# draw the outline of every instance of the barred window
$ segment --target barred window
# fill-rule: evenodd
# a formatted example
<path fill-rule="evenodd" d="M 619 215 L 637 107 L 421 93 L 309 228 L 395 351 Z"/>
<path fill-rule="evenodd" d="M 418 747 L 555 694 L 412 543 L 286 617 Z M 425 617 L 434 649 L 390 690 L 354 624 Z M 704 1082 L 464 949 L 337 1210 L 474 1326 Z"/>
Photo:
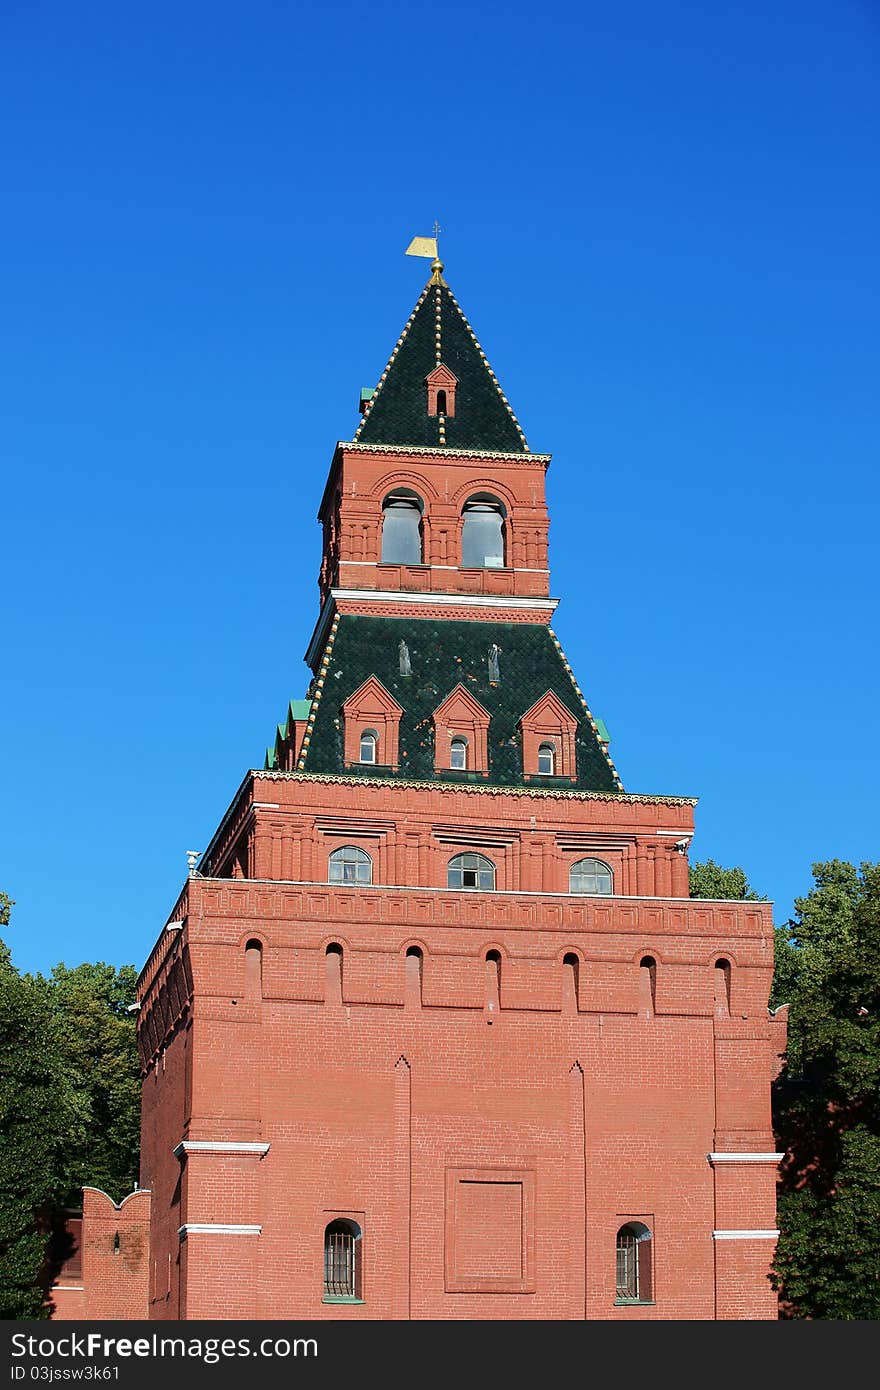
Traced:
<path fill-rule="evenodd" d="M 324 1236 L 324 1299 L 329 1300 L 361 1299 L 361 1230 L 355 1221 L 337 1218 L 326 1226 Z"/>
<path fill-rule="evenodd" d="M 591 895 L 604 895 L 611 894 L 613 881 L 611 868 L 605 863 L 594 858 L 584 858 L 571 865 L 570 874 L 570 892 Z"/>
<path fill-rule="evenodd" d="M 652 1302 L 651 1254 L 652 1239 L 650 1230 L 641 1222 L 629 1222 L 618 1230 L 616 1245 L 616 1300 L 628 1302 Z"/>
<path fill-rule="evenodd" d="M 332 852 L 329 858 L 329 882 L 334 883 L 359 884 L 370 884 L 372 880 L 372 861 L 364 851 L 354 846 L 345 846 Z"/>
<path fill-rule="evenodd" d="M 473 853 L 464 853 L 451 859 L 448 864 L 448 888 L 492 891 L 495 887 L 495 867 L 491 860 L 479 854 Z"/>

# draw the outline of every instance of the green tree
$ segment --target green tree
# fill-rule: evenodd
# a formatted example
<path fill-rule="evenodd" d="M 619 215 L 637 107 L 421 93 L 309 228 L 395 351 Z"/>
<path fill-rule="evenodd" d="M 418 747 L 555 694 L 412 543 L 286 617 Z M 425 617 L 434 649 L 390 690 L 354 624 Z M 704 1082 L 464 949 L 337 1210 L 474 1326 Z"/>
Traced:
<path fill-rule="evenodd" d="M 115 967 L 102 963 L 55 967 L 49 977 L 22 975 L 13 965 L 8 947 L 0 940 L 0 1120 L 4 1138 L 0 1151 L 0 1318 L 33 1318 L 45 1315 L 43 1283 L 49 1232 L 62 1207 L 78 1203 L 83 1184 L 99 1186 L 117 1201 L 131 1191 L 137 1178 L 140 1119 L 140 1085 L 133 1017 L 126 1008 L 135 998 L 136 972 L 132 966 Z M 12 900 L 0 893 L 0 926 L 8 925 Z"/>
<path fill-rule="evenodd" d="M 102 962 L 69 968 L 63 964 L 56 965 L 48 982 L 39 978 L 55 1015 L 60 1049 L 74 1097 L 78 1122 L 65 1156 L 66 1179 L 72 1194 L 85 1184 L 100 1187 L 118 1202 L 132 1190 L 138 1177 L 139 1157 L 141 1088 L 134 1016 L 126 1008 L 136 997 L 137 972 L 131 964 L 117 968 Z"/>
<path fill-rule="evenodd" d="M 724 868 L 711 859 L 689 865 L 689 894 L 691 898 L 738 900 L 764 900 L 749 884 L 744 870 L 740 867 Z"/>
<path fill-rule="evenodd" d="M 856 866 L 837 860 L 813 865 L 814 888 L 795 902 L 796 916 L 787 927 L 787 942 L 797 959 L 785 982 L 790 1007 L 787 1061 L 774 1087 L 774 1123 L 779 1147 L 785 1150 L 779 1204 L 779 1234 L 774 1278 L 785 1317 L 815 1319 L 880 1319 L 880 968 L 880 864 Z"/>
<path fill-rule="evenodd" d="M 0 941 L 0 1122 L 4 1134 L 0 1151 L 0 1318 L 34 1318 L 42 1316 L 43 1293 L 40 1280 L 47 1237 L 38 1229 L 38 1218 L 48 1205 L 64 1197 L 64 1146 L 71 1127 L 73 1107 L 58 1043 L 55 1017 L 44 993 L 15 969 L 7 946 Z M 2 924 L 7 924 L 11 902 L 4 895 Z"/>

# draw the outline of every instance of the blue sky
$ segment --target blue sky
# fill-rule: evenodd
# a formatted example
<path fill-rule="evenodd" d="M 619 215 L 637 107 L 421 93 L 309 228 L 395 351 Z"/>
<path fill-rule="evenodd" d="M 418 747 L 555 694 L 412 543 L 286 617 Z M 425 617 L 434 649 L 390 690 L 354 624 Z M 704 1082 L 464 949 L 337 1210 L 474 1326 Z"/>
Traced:
<path fill-rule="evenodd" d="M 259 765 L 288 699 L 306 693 L 304 654 L 316 617 L 321 534 L 315 518 L 335 443 L 355 431 L 359 388 L 375 383 L 428 274 L 403 248 L 439 220 L 446 273 L 534 449 L 554 455 L 548 476 L 554 626 L 592 710 L 610 726 L 612 754 L 627 791 L 698 796 L 692 857 L 741 865 L 784 922 L 820 858 L 878 859 L 877 608 L 880 10 L 869 0 L 742 0 L 735 6 L 650 2 L 416 6 L 409 4 L 156 3 L 146 7 L 8 0 L 0 6 L 0 119 L 4 128 L 0 404 L 4 575 L 0 888 L 17 900 L 7 938 L 22 970 L 89 960 L 142 964 L 185 878 L 187 849 L 204 849 L 247 769 Z"/>

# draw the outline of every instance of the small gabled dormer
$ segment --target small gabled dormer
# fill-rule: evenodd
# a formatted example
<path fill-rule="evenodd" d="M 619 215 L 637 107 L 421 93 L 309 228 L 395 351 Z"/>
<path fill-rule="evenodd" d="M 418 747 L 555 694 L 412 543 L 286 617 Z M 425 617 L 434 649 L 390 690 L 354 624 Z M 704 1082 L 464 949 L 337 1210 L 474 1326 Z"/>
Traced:
<path fill-rule="evenodd" d="M 439 363 L 426 378 L 427 392 L 427 411 L 429 416 L 443 416 L 447 418 L 455 418 L 455 401 L 458 379 L 444 364 Z"/>
<path fill-rule="evenodd" d="M 520 718 L 524 781 L 539 781 L 544 777 L 563 778 L 574 783 L 577 779 L 575 737 L 578 725 L 578 720 L 552 691 L 548 691 Z"/>
<path fill-rule="evenodd" d="M 458 685 L 433 713 L 435 746 L 434 753 L 435 771 L 449 770 L 489 776 L 488 755 L 488 731 L 490 720 L 489 713 L 462 685 Z"/>
<path fill-rule="evenodd" d="M 375 676 L 371 676 L 342 705 L 344 725 L 344 761 L 347 766 L 362 765 L 377 765 L 397 771 L 399 762 L 399 727 L 403 709 Z"/>

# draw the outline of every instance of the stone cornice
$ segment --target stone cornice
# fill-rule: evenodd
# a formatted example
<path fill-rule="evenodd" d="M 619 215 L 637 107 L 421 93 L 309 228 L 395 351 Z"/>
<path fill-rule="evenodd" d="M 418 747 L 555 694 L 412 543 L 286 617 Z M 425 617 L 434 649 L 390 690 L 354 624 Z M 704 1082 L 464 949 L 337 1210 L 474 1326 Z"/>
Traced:
<path fill-rule="evenodd" d="M 250 776 L 270 780 L 323 783 L 333 785 L 418 789 L 429 789 L 448 793 L 481 795 L 530 797 L 545 800 L 593 800 L 619 804 L 655 804 L 697 806 L 698 798 L 664 795 L 653 795 L 566 789 L 489 785 L 471 783 L 358 776 L 354 777 L 338 774 L 315 774 L 263 769 L 253 769 Z"/>

